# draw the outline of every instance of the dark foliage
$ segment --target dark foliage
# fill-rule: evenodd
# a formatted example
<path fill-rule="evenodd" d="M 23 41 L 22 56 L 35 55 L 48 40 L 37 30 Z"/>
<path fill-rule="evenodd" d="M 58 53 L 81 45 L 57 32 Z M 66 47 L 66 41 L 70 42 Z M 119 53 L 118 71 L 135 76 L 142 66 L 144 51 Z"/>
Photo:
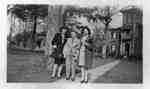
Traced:
<path fill-rule="evenodd" d="M 19 18 L 23 20 L 32 19 L 34 18 L 34 16 L 44 17 L 48 15 L 48 5 L 31 5 L 33 4 L 27 5 L 22 5 L 24 4 L 20 5 L 22 4 L 18 5 L 14 5 L 12 9 L 11 7 L 12 14 L 13 13 Z"/>

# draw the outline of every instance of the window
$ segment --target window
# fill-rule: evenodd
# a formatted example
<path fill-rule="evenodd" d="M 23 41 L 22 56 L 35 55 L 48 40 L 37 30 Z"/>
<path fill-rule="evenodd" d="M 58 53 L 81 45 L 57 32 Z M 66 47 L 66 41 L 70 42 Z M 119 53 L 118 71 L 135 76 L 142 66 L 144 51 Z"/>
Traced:
<path fill-rule="evenodd" d="M 114 52 L 116 48 L 115 44 L 114 46 L 113 44 L 112 46 L 111 49 L 112 47 L 112 52 Z"/>
<path fill-rule="evenodd" d="M 116 33 L 114 31 L 113 35 L 113 39 L 116 39 Z"/>
<path fill-rule="evenodd" d="M 70 13 L 68 12 L 67 11 L 66 16 L 70 16 Z"/>
<path fill-rule="evenodd" d="M 126 14 L 126 24 L 128 24 L 128 14 Z"/>
<path fill-rule="evenodd" d="M 113 32 L 111 32 L 111 39 L 113 39 Z"/>
<path fill-rule="evenodd" d="M 126 24 L 127 22 L 127 17 L 126 19 L 127 15 L 128 14 L 124 14 L 123 17 L 123 24 Z"/>
<path fill-rule="evenodd" d="M 132 20 L 132 15 L 130 14 L 128 14 L 128 24 L 130 24 Z"/>

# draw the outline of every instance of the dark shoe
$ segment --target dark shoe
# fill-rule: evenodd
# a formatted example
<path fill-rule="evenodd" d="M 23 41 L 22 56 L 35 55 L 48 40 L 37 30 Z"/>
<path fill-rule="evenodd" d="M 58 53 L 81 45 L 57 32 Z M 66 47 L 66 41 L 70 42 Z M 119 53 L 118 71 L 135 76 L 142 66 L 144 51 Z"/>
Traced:
<path fill-rule="evenodd" d="M 84 81 L 84 83 L 88 83 L 88 79 L 87 81 Z"/>
<path fill-rule="evenodd" d="M 60 76 L 58 77 L 57 78 L 57 79 L 61 79 L 61 76 Z"/>
<path fill-rule="evenodd" d="M 80 83 L 84 83 L 84 80 L 83 80 L 81 81 L 80 82 Z"/>
<path fill-rule="evenodd" d="M 67 80 L 71 79 L 69 77 L 67 78 L 66 76 L 66 80 Z"/>
<path fill-rule="evenodd" d="M 75 81 L 75 78 L 71 78 L 72 81 Z"/>
<path fill-rule="evenodd" d="M 51 79 L 57 78 L 53 76 L 52 75 Z"/>

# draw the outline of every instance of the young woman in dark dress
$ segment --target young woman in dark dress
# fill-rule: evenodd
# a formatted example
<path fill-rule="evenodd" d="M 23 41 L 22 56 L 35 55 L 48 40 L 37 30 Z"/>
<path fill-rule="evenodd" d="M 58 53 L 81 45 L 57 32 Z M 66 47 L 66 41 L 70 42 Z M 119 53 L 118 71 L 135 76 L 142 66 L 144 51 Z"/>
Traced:
<path fill-rule="evenodd" d="M 57 77 L 60 78 L 61 78 L 61 73 L 63 66 L 65 62 L 65 59 L 62 52 L 63 50 L 63 48 L 67 40 L 68 36 L 66 33 L 67 33 L 68 28 L 66 27 L 61 27 L 60 30 L 60 32 L 55 34 L 55 35 L 52 41 L 52 45 L 54 50 L 53 51 L 51 55 L 55 60 L 54 63 L 52 77 L 53 79 L 56 75 L 56 71 L 57 73 Z M 57 71 L 58 69 L 58 73 Z"/>

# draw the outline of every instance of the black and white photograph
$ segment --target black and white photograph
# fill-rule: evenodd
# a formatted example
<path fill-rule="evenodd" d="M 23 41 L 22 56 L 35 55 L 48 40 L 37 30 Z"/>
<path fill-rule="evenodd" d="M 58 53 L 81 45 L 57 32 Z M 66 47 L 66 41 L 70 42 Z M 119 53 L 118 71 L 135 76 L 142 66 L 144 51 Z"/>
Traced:
<path fill-rule="evenodd" d="M 139 5 L 121 5 L 117 4 L 111 5 L 99 5 L 91 6 L 73 5 L 69 5 L 34 4 L 7 4 L 7 24 L 8 28 L 7 39 L 7 68 L 6 79 L 7 83 L 64 83 L 99 84 L 103 83 L 108 84 L 143 84 L 143 7 Z"/>

